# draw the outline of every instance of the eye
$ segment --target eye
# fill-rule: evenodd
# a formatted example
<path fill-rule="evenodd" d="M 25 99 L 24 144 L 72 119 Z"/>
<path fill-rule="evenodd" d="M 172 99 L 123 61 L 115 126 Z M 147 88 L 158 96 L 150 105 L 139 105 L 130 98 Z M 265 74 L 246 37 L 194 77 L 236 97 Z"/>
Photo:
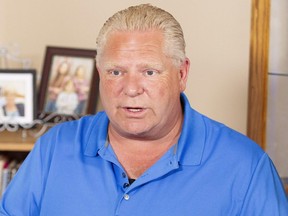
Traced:
<path fill-rule="evenodd" d="M 121 75 L 121 71 L 117 70 L 114 70 L 110 71 L 111 75 L 116 76 L 117 76 Z"/>
<path fill-rule="evenodd" d="M 152 76 L 156 74 L 156 71 L 152 70 L 147 70 L 146 72 L 145 70 L 145 75 L 150 76 Z"/>

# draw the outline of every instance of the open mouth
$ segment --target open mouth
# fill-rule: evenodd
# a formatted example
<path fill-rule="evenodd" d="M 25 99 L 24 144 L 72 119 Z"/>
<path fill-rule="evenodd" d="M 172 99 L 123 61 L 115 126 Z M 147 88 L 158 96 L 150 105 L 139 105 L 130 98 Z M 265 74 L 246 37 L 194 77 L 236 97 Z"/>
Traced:
<path fill-rule="evenodd" d="M 130 112 L 137 113 L 141 112 L 145 109 L 144 108 L 136 107 L 126 107 L 125 109 Z"/>

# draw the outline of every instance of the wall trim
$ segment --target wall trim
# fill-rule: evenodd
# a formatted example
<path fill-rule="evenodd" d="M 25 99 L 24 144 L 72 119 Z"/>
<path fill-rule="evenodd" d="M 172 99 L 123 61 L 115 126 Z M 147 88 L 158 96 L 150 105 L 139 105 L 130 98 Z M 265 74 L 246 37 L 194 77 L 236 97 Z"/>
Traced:
<path fill-rule="evenodd" d="M 250 39 L 250 49 L 249 72 L 248 110 L 247 129 L 247 136 L 254 140 L 256 142 L 264 149 L 266 144 L 266 129 L 267 107 L 267 99 L 268 77 L 269 37 L 270 15 L 270 0 L 252 0 L 251 32 Z"/>

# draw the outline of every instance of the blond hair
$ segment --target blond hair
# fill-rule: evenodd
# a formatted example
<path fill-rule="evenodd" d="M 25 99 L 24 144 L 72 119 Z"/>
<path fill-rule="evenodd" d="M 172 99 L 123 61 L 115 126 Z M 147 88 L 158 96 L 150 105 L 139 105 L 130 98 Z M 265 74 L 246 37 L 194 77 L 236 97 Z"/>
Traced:
<path fill-rule="evenodd" d="M 16 89 L 11 87 L 7 87 L 3 89 L 3 96 L 6 97 L 11 96 L 23 98 L 25 96 L 22 94 L 18 93 Z"/>
<path fill-rule="evenodd" d="M 140 4 L 142 5 L 132 6 L 126 9 L 120 11 L 115 14 L 107 20 L 101 29 L 97 38 L 96 44 L 97 54 L 96 58 L 96 62 L 98 62 L 101 55 L 106 42 L 106 40 L 110 33 L 118 31 L 138 31 L 159 30 L 163 33 L 164 39 L 164 51 L 167 56 L 173 58 L 174 62 L 178 65 L 183 62 L 186 56 L 185 53 L 185 42 L 182 29 L 180 25 L 176 19 L 169 13 L 162 9 L 148 4 Z"/>

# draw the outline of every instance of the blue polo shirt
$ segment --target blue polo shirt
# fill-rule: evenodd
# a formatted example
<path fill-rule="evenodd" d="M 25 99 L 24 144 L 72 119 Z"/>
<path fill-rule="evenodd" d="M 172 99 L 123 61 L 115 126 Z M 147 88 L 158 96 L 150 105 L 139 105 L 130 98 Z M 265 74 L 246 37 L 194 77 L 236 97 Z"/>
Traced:
<path fill-rule="evenodd" d="M 178 142 L 158 161 L 130 186 L 127 176 L 107 140 L 107 128 L 109 121 L 105 112 L 101 112 L 94 116 L 84 117 L 79 120 L 57 125 L 39 139 L 5 192 L 1 202 L 0 215 L 33 216 L 39 215 L 44 216 L 110 216 L 114 215 L 127 216 L 230 216 L 271 216 L 288 215 L 287 199 L 276 170 L 268 156 L 253 141 L 229 128 L 202 115 L 191 108 L 186 97 L 182 93 L 181 98 L 184 109 L 184 119 L 182 132 Z"/>

